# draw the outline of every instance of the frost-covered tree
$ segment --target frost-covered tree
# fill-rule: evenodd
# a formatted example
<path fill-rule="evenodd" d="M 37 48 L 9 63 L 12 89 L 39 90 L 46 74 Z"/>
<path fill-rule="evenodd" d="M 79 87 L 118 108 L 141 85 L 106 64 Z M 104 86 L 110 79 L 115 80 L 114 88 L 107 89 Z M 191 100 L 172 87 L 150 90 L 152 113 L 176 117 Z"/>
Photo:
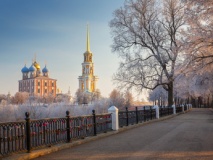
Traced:
<path fill-rule="evenodd" d="M 82 91 L 79 89 L 77 90 L 75 96 L 76 94 L 76 102 L 79 104 L 83 104 L 83 96 L 84 96 Z"/>
<path fill-rule="evenodd" d="M 96 89 L 94 93 L 92 95 L 91 101 L 96 101 L 101 99 L 101 93 L 99 89 Z"/>
<path fill-rule="evenodd" d="M 168 99 L 167 95 L 168 97 L 166 90 L 161 86 L 159 86 L 153 90 L 149 92 L 149 100 L 154 102 L 155 105 L 163 106 L 167 104 L 167 99 Z"/>
<path fill-rule="evenodd" d="M 7 96 L 3 94 L 0 94 L 0 104 L 2 101 L 6 101 L 7 100 Z"/>
<path fill-rule="evenodd" d="M 197 69 L 212 70 L 213 64 L 213 11 L 213 1 L 211 0 L 183 0 L 185 3 L 185 19 L 187 23 L 187 28 L 184 33 L 186 37 L 185 42 L 184 40 L 185 48 L 185 52 L 187 56 L 187 59 L 190 65 L 191 65 Z"/>
<path fill-rule="evenodd" d="M 98 101 L 96 101 L 92 104 L 88 104 L 87 106 L 81 105 L 76 105 L 60 103 L 54 103 L 46 105 L 40 104 L 31 104 L 27 103 L 19 105 L 16 105 L 0 104 L 0 122 L 24 120 L 25 116 L 25 112 L 29 112 L 30 114 L 30 118 L 33 119 L 52 118 L 61 117 L 65 117 L 66 115 L 66 110 L 70 111 L 70 115 L 73 116 L 91 115 L 93 109 L 95 110 L 97 114 L 106 113 L 107 113 L 108 108 L 110 107 L 109 100 L 110 99 L 103 98 Z"/>
<path fill-rule="evenodd" d="M 49 104 L 54 102 L 55 98 L 53 94 L 47 94 L 49 95 L 44 95 L 44 97 L 42 97 L 43 104 L 44 103 L 48 103 Z"/>
<path fill-rule="evenodd" d="M 82 91 L 78 89 L 76 92 L 76 102 L 79 104 L 86 104 L 95 103 L 93 102 L 97 101 L 101 99 L 101 93 L 99 89 L 98 91 L 98 89 L 91 93 L 92 92 L 82 92 Z"/>
<path fill-rule="evenodd" d="M 181 51 L 182 47 L 179 41 L 181 38 L 180 30 L 184 23 L 183 18 L 183 7 L 179 1 L 175 0 L 126 0 L 124 6 L 118 9 L 114 13 L 114 18 L 111 20 L 110 25 L 112 31 L 113 41 L 112 50 L 118 52 L 119 56 L 123 59 L 118 70 L 113 79 L 121 87 L 131 88 L 134 87 L 140 90 L 144 88 L 149 89 L 154 89 L 158 86 L 162 85 L 164 89 L 168 91 L 168 104 L 173 105 L 173 84 L 175 77 L 175 68 L 177 64 L 177 58 Z"/>
<path fill-rule="evenodd" d="M 56 99 L 55 97 L 55 102 L 60 103 L 65 103 L 63 102 L 67 103 L 71 103 L 72 99 L 72 96 L 68 94 L 57 94 Z"/>
<path fill-rule="evenodd" d="M 188 103 L 194 101 L 193 104 L 197 106 L 198 104 L 201 105 L 205 103 L 206 105 L 210 107 L 212 104 L 213 106 L 213 73 L 210 71 L 206 71 L 204 72 L 193 72 L 180 74 L 176 80 L 175 84 L 176 98 L 177 98 L 182 101 L 180 102 L 183 103 Z"/>
<path fill-rule="evenodd" d="M 2 103 L 0 103 L 0 122 L 24 120 L 25 116 L 25 112 L 29 112 L 30 114 L 30 118 L 33 119 L 51 118 L 58 117 L 65 117 L 66 115 L 66 110 L 70 111 L 70 115 L 73 116 L 90 115 L 92 114 L 92 110 L 95 109 L 96 113 L 99 114 L 103 113 L 107 113 L 107 109 L 110 107 L 110 103 L 109 99 L 105 98 L 100 98 L 100 93 L 96 93 L 99 95 L 95 95 L 100 99 L 96 99 L 92 102 L 94 103 L 89 103 L 85 106 L 86 105 L 74 105 L 66 100 L 67 99 L 62 99 L 62 101 L 55 103 L 47 103 L 47 98 L 45 102 L 44 97 L 30 96 L 27 100 L 27 97 L 25 101 L 23 104 L 23 97 L 24 93 L 16 93 L 16 95 L 12 98 L 15 103 L 14 99 L 16 99 L 20 100 L 15 102 L 18 104 L 11 104 L 2 101 Z M 5 99 L 5 96 L 3 96 L 4 98 Z"/>
<path fill-rule="evenodd" d="M 134 99 L 132 93 L 131 93 L 128 91 L 127 90 L 124 94 L 125 106 L 125 107 L 129 107 L 128 108 L 132 106 L 134 101 Z"/>
<path fill-rule="evenodd" d="M 122 93 L 119 91 L 115 89 L 110 93 L 110 98 L 109 96 L 110 100 L 110 105 L 113 106 L 111 105 L 118 107 L 116 108 L 124 109 L 125 107 L 125 100 Z"/>
<path fill-rule="evenodd" d="M 22 104 L 26 102 L 29 98 L 29 93 L 27 92 L 17 92 L 12 99 L 12 103 L 17 104 Z"/>
<path fill-rule="evenodd" d="M 187 23 L 187 28 L 182 31 L 186 37 L 183 42 L 184 44 L 185 60 L 183 66 L 182 73 L 180 73 L 179 78 L 181 81 L 181 83 L 177 83 L 179 97 L 187 97 L 185 96 L 191 97 L 195 105 L 200 105 L 206 103 L 209 107 L 211 102 L 213 106 L 212 87 L 212 83 L 213 55 L 213 0 L 182 0 L 185 4 L 185 19 Z"/>

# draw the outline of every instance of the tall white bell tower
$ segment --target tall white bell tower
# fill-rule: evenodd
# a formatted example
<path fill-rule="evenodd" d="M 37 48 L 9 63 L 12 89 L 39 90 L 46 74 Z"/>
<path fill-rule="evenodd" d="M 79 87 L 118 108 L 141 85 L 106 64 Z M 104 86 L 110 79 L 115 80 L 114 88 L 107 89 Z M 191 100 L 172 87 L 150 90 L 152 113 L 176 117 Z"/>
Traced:
<path fill-rule="evenodd" d="M 82 76 L 79 76 L 79 89 L 83 92 L 91 92 L 89 93 L 95 92 L 96 88 L 96 85 L 98 78 L 97 76 L 94 76 L 94 71 L 93 56 L 92 52 L 90 50 L 90 45 L 89 32 L 89 28 L 87 24 L 87 28 L 86 45 L 86 52 L 84 54 L 84 62 L 82 64 Z"/>

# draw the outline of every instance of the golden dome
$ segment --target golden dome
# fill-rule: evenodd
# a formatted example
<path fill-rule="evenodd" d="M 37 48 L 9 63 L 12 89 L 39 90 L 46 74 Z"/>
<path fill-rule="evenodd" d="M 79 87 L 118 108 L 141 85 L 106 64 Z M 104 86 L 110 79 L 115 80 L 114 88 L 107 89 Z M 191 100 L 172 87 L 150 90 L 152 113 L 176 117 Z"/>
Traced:
<path fill-rule="evenodd" d="M 35 60 L 34 65 L 36 68 L 36 69 L 40 69 L 40 66 Z"/>

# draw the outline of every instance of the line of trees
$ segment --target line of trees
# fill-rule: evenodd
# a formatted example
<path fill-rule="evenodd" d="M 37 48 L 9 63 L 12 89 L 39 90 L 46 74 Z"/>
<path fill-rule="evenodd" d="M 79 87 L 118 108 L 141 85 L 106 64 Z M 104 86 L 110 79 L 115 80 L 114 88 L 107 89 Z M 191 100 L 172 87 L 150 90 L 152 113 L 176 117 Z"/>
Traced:
<path fill-rule="evenodd" d="M 132 94 L 128 91 L 127 91 L 123 93 L 121 91 L 114 89 L 110 94 L 109 98 L 110 102 L 110 106 L 112 106 L 113 105 L 122 110 L 123 109 L 127 108 L 125 107 L 130 108 L 132 106 L 133 106 L 134 99 Z"/>
<path fill-rule="evenodd" d="M 79 105 L 84 105 L 93 104 L 95 102 L 100 101 L 104 99 L 106 99 L 108 102 L 108 106 L 112 106 L 113 105 L 120 109 L 124 109 L 125 107 L 129 107 L 128 108 L 132 106 L 134 101 L 133 95 L 129 91 L 121 92 L 120 90 L 114 89 L 112 91 L 109 96 L 109 98 L 103 98 L 101 95 L 101 94 L 100 90 L 97 90 L 93 93 L 91 93 L 83 92 L 78 89 L 76 92 L 76 100 L 75 102 Z"/>
<path fill-rule="evenodd" d="M 80 104 L 79 105 L 83 104 L 85 105 L 92 104 L 92 103 L 101 99 L 101 93 L 99 89 L 96 89 L 95 92 L 92 93 L 88 92 L 84 92 L 79 89 L 76 91 L 76 101 L 75 99 L 76 103 Z"/>
<path fill-rule="evenodd" d="M 70 102 L 71 96 L 69 95 L 65 95 L 65 94 L 61 96 L 60 95 L 56 97 L 55 98 L 52 94 L 44 95 L 43 97 L 37 96 L 30 96 L 28 92 L 16 92 L 14 96 L 9 95 L 11 94 L 6 95 L 2 94 L 0 96 L 0 103 L 3 104 L 22 104 L 29 103 L 27 104 L 37 103 L 41 103 L 48 104 L 60 102 Z"/>
<path fill-rule="evenodd" d="M 69 110 L 72 117 L 73 116 L 87 115 L 91 114 L 93 109 L 95 109 L 97 113 L 106 113 L 109 107 L 113 105 L 124 111 L 125 107 L 131 107 L 133 104 L 133 97 L 131 93 L 127 91 L 123 93 L 115 89 L 110 93 L 108 98 L 101 97 L 101 93 L 97 89 L 97 93 L 94 93 L 93 97 L 88 97 L 91 98 L 86 101 L 88 103 L 76 104 L 75 102 L 71 103 L 64 97 L 57 97 L 53 99 L 51 95 L 49 98 L 49 102 L 47 97 L 30 97 L 28 93 L 24 92 L 17 92 L 14 96 L 6 95 L 0 95 L 0 122 L 13 121 L 22 120 L 25 118 L 24 113 L 29 111 L 32 119 L 50 118 L 57 117 L 64 117 L 67 110 Z M 87 99 L 88 93 L 82 93 L 77 90 L 76 95 L 77 93 L 76 100 L 86 97 Z M 83 104 L 87 104 L 86 106 Z"/>

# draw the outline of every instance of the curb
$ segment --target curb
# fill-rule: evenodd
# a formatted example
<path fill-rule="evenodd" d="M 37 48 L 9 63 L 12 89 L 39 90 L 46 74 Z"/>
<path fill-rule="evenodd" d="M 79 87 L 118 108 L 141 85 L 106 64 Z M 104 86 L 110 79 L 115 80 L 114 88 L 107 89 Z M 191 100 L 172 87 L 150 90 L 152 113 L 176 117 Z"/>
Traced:
<path fill-rule="evenodd" d="M 118 131 L 110 131 L 106 133 L 102 133 L 92 137 L 86 137 L 85 139 L 81 139 L 74 141 L 71 143 L 63 143 L 54 145 L 48 148 L 36 149 L 31 151 L 31 153 L 16 153 L 11 155 L 7 157 L 2 158 L 2 160 L 27 160 L 35 158 L 52 153 L 58 151 L 62 150 L 63 149 L 67 149 L 76 146 L 86 143 L 103 138 L 120 133 L 135 128 L 152 123 L 160 121 L 164 121 L 164 120 L 172 118 L 185 113 L 176 113 L 178 114 L 166 116 L 159 119 L 156 119 L 133 125 L 125 126 L 121 128 L 120 127 Z"/>

